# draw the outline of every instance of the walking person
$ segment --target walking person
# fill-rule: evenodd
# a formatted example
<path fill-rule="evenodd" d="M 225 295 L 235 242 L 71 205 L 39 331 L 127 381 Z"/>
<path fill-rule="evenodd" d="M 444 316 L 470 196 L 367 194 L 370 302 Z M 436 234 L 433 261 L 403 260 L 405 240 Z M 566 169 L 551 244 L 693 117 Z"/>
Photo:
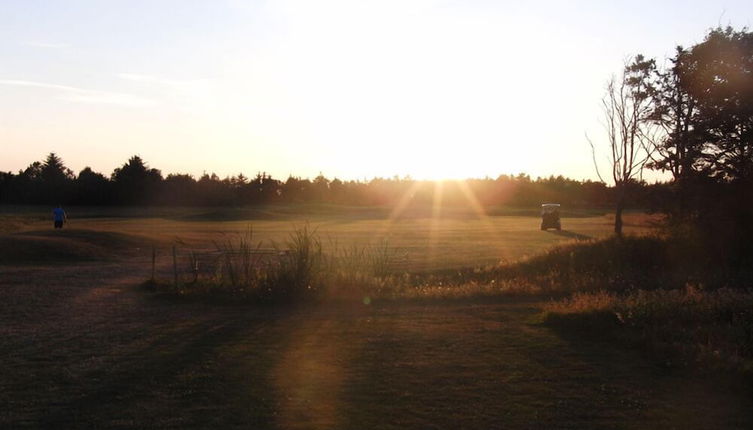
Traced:
<path fill-rule="evenodd" d="M 61 205 L 57 205 L 59 206 L 53 210 L 54 228 L 57 229 L 62 229 L 64 224 L 67 220 L 67 216 Z"/>

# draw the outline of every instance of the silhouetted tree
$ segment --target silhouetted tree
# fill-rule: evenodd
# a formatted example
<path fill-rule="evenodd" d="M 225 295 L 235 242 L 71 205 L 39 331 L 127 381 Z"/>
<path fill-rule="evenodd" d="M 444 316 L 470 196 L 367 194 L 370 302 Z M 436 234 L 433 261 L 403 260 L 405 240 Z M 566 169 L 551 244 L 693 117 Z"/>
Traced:
<path fill-rule="evenodd" d="M 74 177 L 73 172 L 64 165 L 63 160 L 54 153 L 50 153 L 40 167 L 38 178 L 40 180 L 39 189 L 41 195 L 39 197 L 43 203 L 49 204 L 62 203 L 69 201 L 69 186 Z"/>
<path fill-rule="evenodd" d="M 265 172 L 258 173 L 258 174 L 248 185 L 253 189 L 254 203 L 263 203 L 265 204 L 278 202 L 281 197 L 282 191 L 280 187 L 280 181 L 274 179 Z"/>
<path fill-rule="evenodd" d="M 36 161 L 29 165 L 26 169 L 20 171 L 13 182 L 16 189 L 16 194 L 18 199 L 15 203 L 23 203 L 27 204 L 32 203 L 42 203 L 41 186 L 41 176 L 42 162 Z"/>
<path fill-rule="evenodd" d="M 667 210 L 680 221 L 697 219 L 701 216 L 710 220 L 718 218 L 724 213 L 746 211 L 738 203 L 750 201 L 753 176 L 753 35 L 746 30 L 736 31 L 730 28 L 717 28 L 710 31 L 703 42 L 688 49 L 678 47 L 668 69 L 658 72 L 659 79 L 652 83 L 656 89 L 654 101 L 654 121 L 664 129 L 663 137 L 656 142 L 657 153 L 649 167 L 673 173 L 674 195 Z M 714 184 L 721 181 L 734 183 L 730 186 Z M 718 220 L 707 223 L 720 225 Z"/>
<path fill-rule="evenodd" d="M 0 172 L 0 204 L 18 203 L 19 199 L 17 193 L 18 191 L 16 186 L 16 176 L 11 172 Z"/>
<path fill-rule="evenodd" d="M 199 204 L 197 197 L 197 186 L 196 182 L 192 176 L 187 174 L 169 174 L 162 183 L 159 204 L 170 205 L 183 205 L 183 206 Z"/>
<path fill-rule="evenodd" d="M 711 176 L 728 181 L 747 180 L 753 176 L 753 34 L 746 31 L 735 31 L 729 27 L 725 29 L 718 28 L 709 32 L 704 41 L 691 49 L 683 73 L 687 75 L 688 92 L 697 100 L 699 113 L 698 120 L 706 146 L 704 159 Z"/>
<path fill-rule="evenodd" d="M 652 117 L 653 113 L 654 87 L 650 82 L 655 70 L 655 61 L 646 59 L 639 55 L 625 65 L 622 75 L 617 79 L 613 77 L 607 84 L 607 92 L 602 102 L 608 146 L 610 151 L 608 158 L 615 189 L 615 217 L 614 230 L 618 237 L 622 235 L 622 215 L 627 203 L 627 186 L 630 182 L 641 178 L 643 169 L 648 161 L 653 150 L 652 143 L 654 136 Z M 596 164 L 597 173 L 601 179 L 601 175 Z M 595 148 L 591 142 L 592 149 L 595 155 Z"/>
<path fill-rule="evenodd" d="M 89 167 L 85 167 L 78 175 L 74 183 L 74 189 L 75 189 L 73 202 L 77 204 L 88 205 L 102 205 L 112 203 L 112 189 L 110 181 L 103 175 L 94 171 Z"/>
<path fill-rule="evenodd" d="M 656 151 L 648 167 L 658 170 L 670 172 L 675 180 L 679 181 L 692 176 L 694 172 L 701 170 L 700 161 L 702 157 L 703 147 L 702 131 L 698 126 L 699 119 L 698 100 L 689 90 L 691 75 L 691 63 L 689 51 L 677 46 L 675 56 L 669 60 L 672 65 L 669 69 L 657 71 L 657 80 L 649 80 L 646 85 L 653 85 L 655 92 L 652 120 L 656 122 L 664 133 L 654 142 Z"/>
<path fill-rule="evenodd" d="M 306 180 L 291 175 L 281 186 L 282 200 L 287 203 L 299 203 L 304 201 L 307 190 L 310 185 L 310 181 L 306 179 Z"/>
<path fill-rule="evenodd" d="M 153 198 L 157 193 L 159 185 L 162 180 L 161 172 L 155 168 L 150 169 L 138 155 L 132 157 L 121 168 L 116 168 L 112 174 L 112 179 L 117 199 L 118 204 L 151 204 Z"/>
<path fill-rule="evenodd" d="M 315 201 L 320 202 L 329 202 L 329 180 L 320 173 L 316 178 L 312 181 L 310 190 L 311 194 L 311 198 Z"/>

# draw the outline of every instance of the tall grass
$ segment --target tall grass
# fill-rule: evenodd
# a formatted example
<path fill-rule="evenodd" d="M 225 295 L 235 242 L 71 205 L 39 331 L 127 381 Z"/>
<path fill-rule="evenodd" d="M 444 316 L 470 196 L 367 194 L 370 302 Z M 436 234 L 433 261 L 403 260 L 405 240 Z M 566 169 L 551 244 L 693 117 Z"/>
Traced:
<path fill-rule="evenodd" d="M 335 241 L 331 241 L 325 256 L 325 272 L 331 295 L 345 297 L 356 295 L 377 296 L 390 287 L 402 285 L 399 267 L 403 266 L 406 258 L 398 249 L 390 247 L 387 241 L 381 241 L 376 244 L 341 246 Z"/>
<path fill-rule="evenodd" d="M 281 243 L 270 242 L 271 247 L 263 248 L 263 242 L 255 241 L 251 227 L 245 233 L 214 242 L 215 251 L 209 255 L 200 256 L 197 252 L 189 251 L 185 258 L 187 264 L 181 264 L 182 273 L 191 272 L 191 282 L 176 281 L 167 288 L 182 295 L 229 297 L 259 301 L 295 301 L 315 298 L 327 294 L 337 297 L 375 295 L 377 290 L 384 288 L 393 278 L 390 274 L 394 264 L 398 259 L 398 253 L 384 241 L 375 245 L 342 247 L 333 241 L 326 253 L 317 231 L 306 225 L 292 231 L 287 240 Z"/>
<path fill-rule="evenodd" d="M 631 338 L 662 354 L 666 359 L 688 365 L 697 363 L 741 369 L 753 375 L 753 290 L 746 290 L 725 288 L 709 291 L 692 286 L 679 289 L 646 291 L 638 290 L 626 294 L 604 291 L 576 294 L 565 300 L 548 304 L 545 308 L 544 320 L 554 326 L 588 331 Z"/>
<path fill-rule="evenodd" d="M 323 275 L 324 259 L 321 242 L 315 230 L 311 230 L 307 224 L 306 226 L 293 230 L 286 243 L 286 249 L 282 250 L 275 246 L 279 253 L 279 258 L 275 264 L 267 266 L 266 277 L 261 286 L 264 293 L 279 299 L 296 299 L 314 295 L 324 288 Z"/>
<path fill-rule="evenodd" d="M 198 282 L 192 292 L 211 290 L 215 293 L 223 293 L 263 300 L 283 301 L 300 299 L 313 295 L 322 288 L 322 278 L 323 256 L 321 242 L 315 232 L 308 225 L 293 231 L 286 242 L 280 244 L 272 243 L 272 249 L 263 249 L 260 241 L 255 243 L 253 239 L 253 231 L 250 227 L 244 234 L 215 243 L 217 254 L 214 273 Z"/>
<path fill-rule="evenodd" d="M 237 240 L 229 238 L 219 242 L 213 242 L 218 253 L 214 276 L 208 280 L 215 283 L 217 288 L 243 289 L 257 285 L 263 277 L 261 271 L 262 267 L 262 254 L 258 252 L 261 247 L 260 241 L 255 247 L 253 243 L 253 231 L 250 227 L 244 234 L 237 236 Z M 199 263 L 194 261 L 195 266 Z"/>

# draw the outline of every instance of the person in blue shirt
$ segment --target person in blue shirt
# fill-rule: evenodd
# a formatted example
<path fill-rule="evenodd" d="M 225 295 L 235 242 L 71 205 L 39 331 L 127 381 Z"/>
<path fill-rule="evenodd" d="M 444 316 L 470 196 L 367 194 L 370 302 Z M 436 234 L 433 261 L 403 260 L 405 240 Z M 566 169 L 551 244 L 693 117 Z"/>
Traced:
<path fill-rule="evenodd" d="M 67 221 L 67 216 L 65 212 L 59 204 L 58 207 L 53 210 L 54 227 L 55 229 L 62 228 L 65 221 Z"/>

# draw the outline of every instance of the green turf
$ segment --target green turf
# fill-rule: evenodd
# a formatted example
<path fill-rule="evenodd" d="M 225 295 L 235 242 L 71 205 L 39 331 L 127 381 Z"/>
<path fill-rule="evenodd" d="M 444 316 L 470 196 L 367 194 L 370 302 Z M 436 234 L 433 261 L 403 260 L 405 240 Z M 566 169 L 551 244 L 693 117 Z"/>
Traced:
<path fill-rule="evenodd" d="M 178 240 L 189 248 L 211 248 L 214 241 L 242 234 L 252 227 L 255 241 L 260 241 L 265 247 L 284 243 L 293 229 L 308 224 L 317 231 L 326 249 L 336 246 L 364 246 L 385 241 L 403 257 L 403 268 L 412 271 L 481 266 L 513 261 L 539 253 L 556 245 L 575 240 L 609 236 L 612 230 L 612 219 L 609 215 L 563 218 L 563 231 L 539 231 L 539 217 L 514 215 L 490 216 L 468 209 L 451 211 L 450 216 L 436 218 L 414 211 L 408 217 L 404 211 L 392 215 L 386 208 L 318 207 L 309 213 L 306 206 L 284 206 L 255 209 L 155 208 L 140 209 L 134 208 L 115 209 L 111 208 L 69 208 L 68 228 L 120 233 L 154 240 L 163 244 Z M 16 231 L 37 231 L 50 229 L 50 222 L 44 219 L 44 208 L 25 207 L 21 208 L 5 208 L 4 216 L 17 222 Z M 626 233 L 642 233 L 650 230 L 654 218 L 638 213 L 626 215 Z M 238 215 L 249 211 L 248 218 L 238 219 Z"/>

